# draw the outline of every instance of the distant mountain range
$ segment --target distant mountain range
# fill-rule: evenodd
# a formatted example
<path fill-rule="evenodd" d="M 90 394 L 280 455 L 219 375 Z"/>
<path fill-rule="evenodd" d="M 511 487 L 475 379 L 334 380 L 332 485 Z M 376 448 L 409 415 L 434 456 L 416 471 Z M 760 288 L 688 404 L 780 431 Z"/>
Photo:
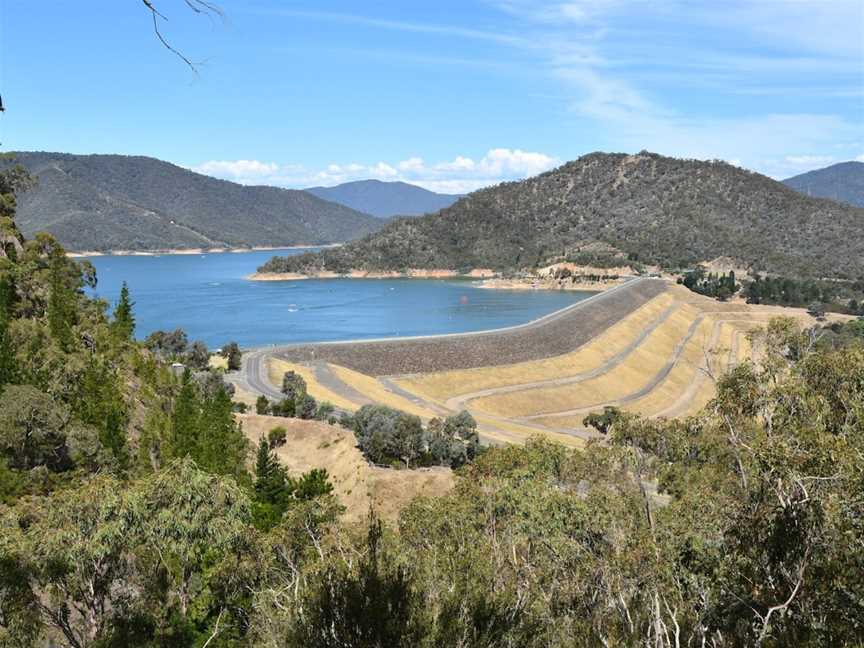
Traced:
<path fill-rule="evenodd" d="M 49 231 L 69 250 L 146 250 L 223 247 L 281 246 L 343 242 L 372 232 L 381 227 L 381 220 L 338 204 L 323 200 L 307 192 L 262 186 L 245 186 L 199 174 L 169 163 L 148 157 L 112 155 L 79 155 L 39 152 L 17 152 L 14 161 L 27 168 L 37 179 L 36 187 L 20 195 L 16 222 L 28 238 L 38 231 Z"/>
<path fill-rule="evenodd" d="M 637 262 L 676 269 L 723 256 L 732 258 L 751 269 L 798 277 L 858 278 L 864 276 L 864 210 L 829 200 L 807 197 L 768 177 L 721 162 L 676 159 L 645 152 L 636 155 L 592 153 L 549 172 L 518 182 L 506 183 L 471 193 L 437 214 L 391 222 L 379 232 L 336 249 L 286 258 L 273 258 L 261 271 L 312 273 L 320 271 L 434 269 L 463 270 L 483 267 L 503 271 L 537 267 L 563 258 L 596 263 Z"/>
<path fill-rule="evenodd" d="M 850 161 L 832 165 L 828 167 L 798 175 L 782 181 L 788 186 L 808 196 L 820 197 L 847 203 L 859 207 L 864 207 L 864 162 Z"/>
<path fill-rule="evenodd" d="M 305 190 L 319 197 L 380 218 L 387 218 L 395 216 L 413 216 L 436 212 L 451 205 L 459 199 L 462 195 L 439 194 L 408 183 L 400 182 L 384 182 L 377 180 L 364 180 L 346 183 L 331 187 L 313 187 Z"/>

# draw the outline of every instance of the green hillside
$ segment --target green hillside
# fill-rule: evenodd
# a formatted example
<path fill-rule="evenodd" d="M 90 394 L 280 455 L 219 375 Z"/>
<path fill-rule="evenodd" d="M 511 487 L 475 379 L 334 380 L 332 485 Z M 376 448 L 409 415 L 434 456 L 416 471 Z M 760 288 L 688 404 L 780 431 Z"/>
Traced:
<path fill-rule="evenodd" d="M 544 174 L 519 182 L 506 183 L 474 192 L 437 214 L 395 221 L 376 233 L 336 250 L 290 258 L 275 258 L 261 270 L 304 272 L 320 270 L 398 270 L 408 268 L 441 268 L 445 269 L 492 268 L 498 270 L 532 268 L 557 259 L 611 256 L 670 268 L 685 267 L 722 256 L 730 257 L 753 269 L 793 276 L 855 278 L 864 275 L 864 210 L 826 200 L 806 197 L 771 179 L 722 162 L 675 159 L 644 152 L 637 155 L 592 153 Z"/>
<path fill-rule="evenodd" d="M 195 173 L 169 163 L 146 157 L 20 152 L 13 157 L 37 179 L 36 186 L 19 198 L 18 223 L 23 233 L 29 236 L 38 231 L 49 231 L 69 250 L 143 250 L 209 247 L 281 246 L 343 242 L 374 231 L 382 225 L 379 220 L 346 207 L 320 199 L 306 192 L 261 186 L 245 186 Z"/>

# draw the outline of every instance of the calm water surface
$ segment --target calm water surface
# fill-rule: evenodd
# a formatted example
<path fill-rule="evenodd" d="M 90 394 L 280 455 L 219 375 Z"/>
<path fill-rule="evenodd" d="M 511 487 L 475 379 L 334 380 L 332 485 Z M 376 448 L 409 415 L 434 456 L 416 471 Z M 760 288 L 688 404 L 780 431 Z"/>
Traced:
<path fill-rule="evenodd" d="M 591 293 L 544 291 L 513 291 L 480 289 L 471 281 L 394 279 L 390 280 L 329 279 L 280 282 L 256 282 L 243 279 L 273 255 L 274 251 L 261 252 L 155 256 L 151 257 L 111 256 L 89 258 L 98 271 L 97 295 L 115 304 L 123 280 L 128 283 L 134 303 L 138 338 L 157 330 L 185 329 L 191 340 L 198 339 L 215 348 L 232 339 L 244 347 L 302 342 L 461 332 L 521 324 L 585 298 Z M 279 255 L 297 254 L 303 250 L 284 250 Z"/>

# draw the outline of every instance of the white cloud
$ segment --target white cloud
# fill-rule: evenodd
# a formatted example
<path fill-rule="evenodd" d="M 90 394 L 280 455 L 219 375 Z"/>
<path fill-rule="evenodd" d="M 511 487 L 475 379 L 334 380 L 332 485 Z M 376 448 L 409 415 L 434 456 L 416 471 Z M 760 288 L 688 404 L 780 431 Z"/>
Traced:
<path fill-rule="evenodd" d="M 393 163 L 382 161 L 369 165 L 355 163 L 331 163 L 318 170 L 309 169 L 297 164 L 253 163 L 247 160 L 206 162 L 191 168 L 199 172 L 247 184 L 268 184 L 285 187 L 300 188 L 317 185 L 330 186 L 360 179 L 377 179 L 387 181 L 402 181 L 418 185 L 433 191 L 445 193 L 465 193 L 504 181 L 522 179 L 548 170 L 559 164 L 559 160 L 543 153 L 504 148 L 490 149 L 479 161 L 460 154 L 451 160 L 428 164 L 420 157 L 412 157 Z"/>
<path fill-rule="evenodd" d="M 821 155 L 790 155 L 785 157 L 785 161 L 791 164 L 806 167 L 819 166 L 823 166 L 831 163 L 835 159 L 831 156 Z"/>
<path fill-rule="evenodd" d="M 855 161 L 864 162 L 864 154 L 862 154 L 855 157 Z"/>
<path fill-rule="evenodd" d="M 412 157 L 402 161 L 398 163 L 398 167 L 401 171 L 408 172 L 418 171 L 424 169 L 424 162 L 422 158 L 418 157 Z"/>
<path fill-rule="evenodd" d="M 229 179 L 246 181 L 256 178 L 265 178 L 275 175 L 279 170 L 279 164 L 263 162 L 256 160 L 244 160 L 226 161 L 212 160 L 191 168 L 193 171 L 204 174 Z"/>

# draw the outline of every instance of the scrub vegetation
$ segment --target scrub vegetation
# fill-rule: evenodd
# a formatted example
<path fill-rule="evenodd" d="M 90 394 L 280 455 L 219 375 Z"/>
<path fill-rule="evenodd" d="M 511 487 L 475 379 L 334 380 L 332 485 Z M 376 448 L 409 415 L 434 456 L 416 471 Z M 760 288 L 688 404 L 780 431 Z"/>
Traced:
<path fill-rule="evenodd" d="M 576 451 L 541 438 L 472 454 L 473 421 L 462 415 L 422 426 L 410 415 L 371 406 L 353 419 L 359 445 L 412 466 L 427 452 L 460 469 L 450 492 L 415 499 L 389 524 L 373 513 L 346 519 L 329 472 L 313 469 L 297 475 L 281 462 L 290 452 L 294 421 L 235 414 L 220 372 L 172 372 L 169 358 L 134 341 L 134 294 L 114 306 L 86 297 L 82 288 L 97 281 L 91 267 L 69 260 L 51 235 L 24 241 L 12 221 L 20 175 L 0 173 L 0 645 L 271 647 L 387 646 L 856 646 L 864 642 L 864 526 L 864 346 L 857 323 L 806 331 L 791 320 L 775 320 L 757 336 L 759 363 L 742 362 L 720 378 L 715 399 L 688 420 L 650 420 L 618 410 L 592 420 L 604 438 Z M 295 375 L 285 380 L 285 396 L 297 407 L 306 386 Z M 254 450 L 240 425 L 267 422 Z M 296 421 L 309 429 L 338 429 L 318 422 Z M 343 437 L 322 435 L 318 448 Z"/>

